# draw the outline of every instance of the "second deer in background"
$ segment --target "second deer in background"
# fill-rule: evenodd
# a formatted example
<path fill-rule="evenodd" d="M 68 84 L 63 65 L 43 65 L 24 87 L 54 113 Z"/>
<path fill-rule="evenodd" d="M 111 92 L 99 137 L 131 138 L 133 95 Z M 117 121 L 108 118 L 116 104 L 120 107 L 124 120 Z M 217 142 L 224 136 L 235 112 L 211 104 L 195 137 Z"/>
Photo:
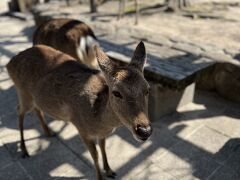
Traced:
<path fill-rule="evenodd" d="M 36 30 L 33 35 L 33 45 L 42 44 L 50 46 L 54 48 L 70 55 L 76 59 L 80 62 L 85 64 L 93 68 L 99 67 L 95 55 L 93 47 L 97 44 L 97 39 L 93 31 L 88 25 L 83 22 L 77 20 L 69 19 L 62 19 L 53 19 L 46 22 L 40 25 Z"/>

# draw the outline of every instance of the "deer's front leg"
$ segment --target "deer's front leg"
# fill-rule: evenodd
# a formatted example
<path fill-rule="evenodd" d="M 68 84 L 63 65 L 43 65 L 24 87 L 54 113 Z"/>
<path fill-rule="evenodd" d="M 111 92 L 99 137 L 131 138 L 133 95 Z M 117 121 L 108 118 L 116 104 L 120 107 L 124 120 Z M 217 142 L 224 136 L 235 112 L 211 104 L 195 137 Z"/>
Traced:
<path fill-rule="evenodd" d="M 106 174 L 108 177 L 115 178 L 116 174 L 114 171 L 112 171 L 108 163 L 107 157 L 105 149 L 105 139 L 99 139 L 99 145 L 101 150 L 103 161 L 104 170 L 106 171 Z"/>
<path fill-rule="evenodd" d="M 86 138 L 82 137 L 82 138 L 90 153 L 94 161 L 94 163 L 96 170 L 97 180 L 103 180 L 103 179 L 100 169 L 98 161 L 98 154 L 95 143 L 93 140 Z"/>

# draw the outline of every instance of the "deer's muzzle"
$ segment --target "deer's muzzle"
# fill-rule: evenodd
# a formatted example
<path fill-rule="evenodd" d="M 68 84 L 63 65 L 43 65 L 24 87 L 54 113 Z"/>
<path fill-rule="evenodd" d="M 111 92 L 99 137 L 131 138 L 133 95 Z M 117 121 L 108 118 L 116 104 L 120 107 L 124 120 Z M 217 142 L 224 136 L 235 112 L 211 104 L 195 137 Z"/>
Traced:
<path fill-rule="evenodd" d="M 136 130 L 135 128 L 135 132 L 137 136 L 137 138 L 143 141 L 145 141 L 150 137 L 152 133 L 152 129 L 151 125 L 145 126 L 137 125 Z"/>

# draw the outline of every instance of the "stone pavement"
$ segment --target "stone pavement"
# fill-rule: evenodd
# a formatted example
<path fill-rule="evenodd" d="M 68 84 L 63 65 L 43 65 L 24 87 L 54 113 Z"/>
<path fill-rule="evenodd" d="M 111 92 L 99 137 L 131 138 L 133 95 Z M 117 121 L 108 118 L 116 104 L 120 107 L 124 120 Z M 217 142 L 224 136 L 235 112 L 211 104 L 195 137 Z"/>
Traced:
<path fill-rule="evenodd" d="M 107 139 L 107 143 L 106 147 L 109 160 L 111 166 L 118 174 L 117 179 L 150 179 L 154 180 L 177 179 L 225 179 L 229 180 L 240 179 L 240 119 L 239 105 L 227 101 L 214 94 L 197 90 L 194 100 L 194 102 L 183 107 L 176 112 L 166 116 L 153 123 L 154 131 L 152 138 L 148 142 L 141 144 L 135 141 L 129 131 L 124 128 L 119 129 Z M 27 115 L 25 122 L 25 133 L 26 145 L 32 157 L 24 159 L 20 158 L 19 141 L 19 133 L 17 125 L 17 117 L 16 110 L 17 100 L 16 93 L 11 81 L 8 76 L 5 66 L 9 59 L 18 52 L 31 46 L 31 35 L 33 28 L 33 22 L 20 21 L 15 19 L 4 16 L 0 16 L 0 124 L 0 179 L 7 180 L 39 180 L 56 179 L 60 180 L 71 179 L 95 179 L 93 163 L 91 158 L 80 139 L 75 128 L 70 124 L 60 121 L 48 119 L 48 123 L 52 131 L 56 132 L 57 136 L 52 138 L 46 138 L 43 133 L 35 116 L 31 114 Z"/>

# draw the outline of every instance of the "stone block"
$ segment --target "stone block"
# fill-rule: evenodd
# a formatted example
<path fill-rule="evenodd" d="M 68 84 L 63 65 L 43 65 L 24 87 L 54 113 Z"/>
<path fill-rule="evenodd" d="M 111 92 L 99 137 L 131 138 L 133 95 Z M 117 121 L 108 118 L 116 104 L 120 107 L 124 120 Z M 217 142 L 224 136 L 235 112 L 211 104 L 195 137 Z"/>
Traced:
<path fill-rule="evenodd" d="M 195 90 L 195 83 L 193 83 L 188 86 L 184 89 L 179 91 L 172 90 L 166 87 L 161 86 L 160 84 L 152 83 L 150 82 L 151 89 L 151 93 L 149 99 L 149 116 L 152 122 L 157 120 L 164 115 L 175 111 L 180 107 L 189 103 L 193 101 L 194 94 Z"/>

